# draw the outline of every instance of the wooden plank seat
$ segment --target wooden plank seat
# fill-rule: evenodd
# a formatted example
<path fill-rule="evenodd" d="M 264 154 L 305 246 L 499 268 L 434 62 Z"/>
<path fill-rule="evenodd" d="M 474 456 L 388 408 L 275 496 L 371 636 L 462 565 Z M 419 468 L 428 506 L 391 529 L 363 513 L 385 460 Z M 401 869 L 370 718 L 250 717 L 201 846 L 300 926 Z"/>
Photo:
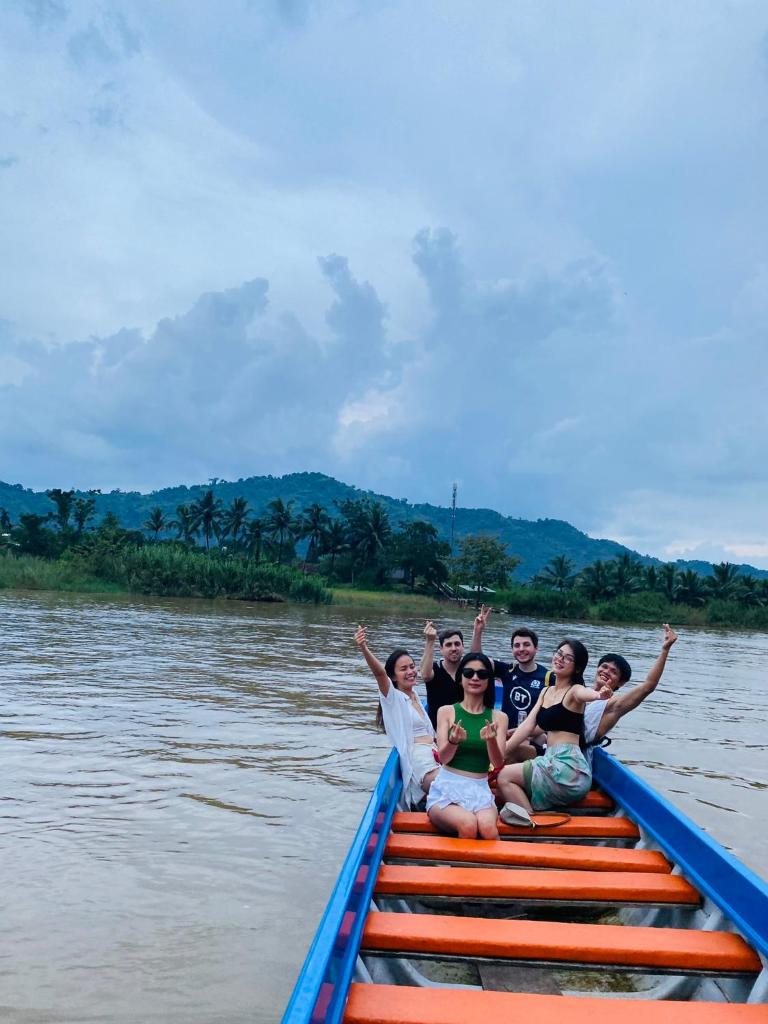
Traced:
<path fill-rule="evenodd" d="M 593 789 L 580 801 L 571 807 L 569 811 L 579 810 L 577 811 L 587 810 L 609 812 L 615 810 L 615 804 L 611 797 L 599 790 Z"/>
<path fill-rule="evenodd" d="M 511 920 L 400 913 L 374 912 L 368 915 L 360 948 L 367 953 L 413 956 L 434 959 L 476 959 L 552 966 L 553 962 L 570 967 L 602 967 L 640 971 L 726 975 L 758 974 L 762 965 L 758 956 L 740 936 L 728 932 L 539 921 L 533 920 Z"/>
<path fill-rule="evenodd" d="M 533 814 L 534 821 L 539 821 L 539 827 L 532 829 L 525 827 L 512 827 L 499 822 L 499 831 L 502 837 L 506 836 L 531 840 L 550 838 L 562 839 L 571 838 L 622 839 L 639 840 L 639 830 L 634 823 L 625 818 L 615 817 L 578 816 L 559 825 L 546 825 L 546 816 Z M 392 830 L 399 833 L 403 832 L 423 834 L 439 834 L 424 812 L 398 812 L 393 817 Z"/>
<path fill-rule="evenodd" d="M 611 905 L 672 905 L 695 906 L 700 903 L 699 893 L 682 876 L 656 873 L 534 869 L 501 870 L 496 868 L 421 866 L 383 864 L 379 871 L 374 892 L 379 895 L 447 897 L 466 901 L 491 899 L 526 903 L 537 902 L 579 904 L 605 903 Z"/>
<path fill-rule="evenodd" d="M 345 1024 L 486 1024 L 490 1021 L 509 1022 L 567 1020 L 569 1024 L 639 1024 L 742 1024 L 765 1024 L 766 1009 L 764 1004 L 688 1002 L 544 995 L 441 988 L 425 988 L 357 983 L 351 986 L 343 1020 Z"/>
<path fill-rule="evenodd" d="M 438 835 L 390 834 L 384 853 L 385 860 L 430 860 L 447 864 L 456 863 L 541 868 L 569 868 L 573 869 L 670 873 L 671 863 L 658 851 L 552 843 L 538 844 L 527 842 L 460 839 Z"/>

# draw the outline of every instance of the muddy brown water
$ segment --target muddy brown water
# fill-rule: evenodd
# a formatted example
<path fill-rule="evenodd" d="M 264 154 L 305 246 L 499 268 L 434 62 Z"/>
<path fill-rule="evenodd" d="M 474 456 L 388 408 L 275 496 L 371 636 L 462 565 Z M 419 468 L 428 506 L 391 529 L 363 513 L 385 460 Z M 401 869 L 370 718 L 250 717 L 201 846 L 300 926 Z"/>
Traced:
<path fill-rule="evenodd" d="M 360 613 L 346 608 L 148 600 L 92 596 L 0 594 L 3 785 L 0 813 L 3 943 L 0 955 L 0 1017 L 11 1024 L 143 1024 L 152 1020 L 172 1024 L 252 1024 L 278 1021 L 362 810 L 387 753 L 386 741 L 374 732 L 375 688 L 350 639 Z M 681 635 L 658 693 L 617 727 L 611 750 L 758 873 L 768 877 L 768 755 L 765 671 L 768 643 L 765 634 L 690 632 Z M 543 656 L 568 632 L 583 638 L 592 653 L 618 649 L 629 658 L 639 679 L 656 654 L 662 631 L 643 627 L 570 626 L 531 622 L 541 632 Z M 372 647 L 383 655 L 401 642 L 419 654 L 423 622 L 415 616 L 365 611 Z M 512 620 L 500 615 L 491 621 L 485 641 L 488 653 L 507 658 Z M 449 609 L 440 625 L 457 624 L 471 631 L 471 614 Z"/>

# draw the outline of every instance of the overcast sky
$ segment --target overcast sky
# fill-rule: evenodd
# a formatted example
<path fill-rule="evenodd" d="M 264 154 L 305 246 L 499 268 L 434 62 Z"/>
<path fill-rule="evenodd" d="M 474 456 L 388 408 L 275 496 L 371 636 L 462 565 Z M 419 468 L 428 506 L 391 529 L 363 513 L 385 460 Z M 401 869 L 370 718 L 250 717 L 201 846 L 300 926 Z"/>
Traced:
<path fill-rule="evenodd" d="M 177 483 L 314 469 L 395 496 L 447 505 L 456 479 L 461 503 L 529 518 L 554 516 L 660 557 L 728 558 L 768 568 L 768 414 L 768 7 L 763 0 L 412 2 L 408 0 L 162 0 L 4 0 L 0 7 L 0 478 L 34 487 L 154 488 Z"/>

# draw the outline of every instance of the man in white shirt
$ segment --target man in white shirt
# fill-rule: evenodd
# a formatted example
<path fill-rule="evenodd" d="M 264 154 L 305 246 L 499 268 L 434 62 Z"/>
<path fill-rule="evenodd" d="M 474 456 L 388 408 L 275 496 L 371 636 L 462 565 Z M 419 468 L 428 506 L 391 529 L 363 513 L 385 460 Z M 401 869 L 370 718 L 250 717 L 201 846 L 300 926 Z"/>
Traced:
<path fill-rule="evenodd" d="M 669 624 L 664 624 L 664 637 L 659 655 L 642 683 L 624 692 L 618 692 L 631 677 L 631 666 L 621 655 L 607 654 L 600 658 L 593 687 L 599 689 L 607 684 L 613 691 L 613 696 L 606 700 L 596 701 L 587 704 L 585 710 L 585 740 L 589 746 L 597 745 L 624 715 L 638 707 L 656 688 L 662 676 L 670 649 L 679 637 Z"/>

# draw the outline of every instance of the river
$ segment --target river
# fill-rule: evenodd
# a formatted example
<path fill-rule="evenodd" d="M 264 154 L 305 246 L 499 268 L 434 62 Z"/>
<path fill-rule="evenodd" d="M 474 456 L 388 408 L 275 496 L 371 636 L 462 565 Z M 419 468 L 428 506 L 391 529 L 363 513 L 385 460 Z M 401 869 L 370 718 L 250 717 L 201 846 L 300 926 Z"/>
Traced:
<path fill-rule="evenodd" d="M 0 594 L 3 786 L 1 810 L 3 951 L 0 955 L 0 1014 L 7 1024 L 147 1024 L 270 1024 L 278 1020 L 387 747 L 373 729 L 375 687 L 351 641 L 357 613 L 345 608 L 38 594 Z M 768 876 L 768 756 L 765 669 L 768 641 L 762 634 L 691 631 L 680 636 L 657 694 L 617 727 L 611 750 L 762 876 Z M 593 653 L 616 649 L 627 656 L 640 680 L 657 652 L 662 630 L 643 627 L 576 626 L 530 621 L 540 631 L 542 661 L 566 633 L 581 637 Z M 372 648 L 383 655 L 402 642 L 419 653 L 423 620 L 377 612 L 365 614 Z M 511 619 L 496 615 L 485 632 L 486 651 L 508 658 Z M 471 633 L 471 613 L 449 609 L 439 625 L 459 625 Z"/>

